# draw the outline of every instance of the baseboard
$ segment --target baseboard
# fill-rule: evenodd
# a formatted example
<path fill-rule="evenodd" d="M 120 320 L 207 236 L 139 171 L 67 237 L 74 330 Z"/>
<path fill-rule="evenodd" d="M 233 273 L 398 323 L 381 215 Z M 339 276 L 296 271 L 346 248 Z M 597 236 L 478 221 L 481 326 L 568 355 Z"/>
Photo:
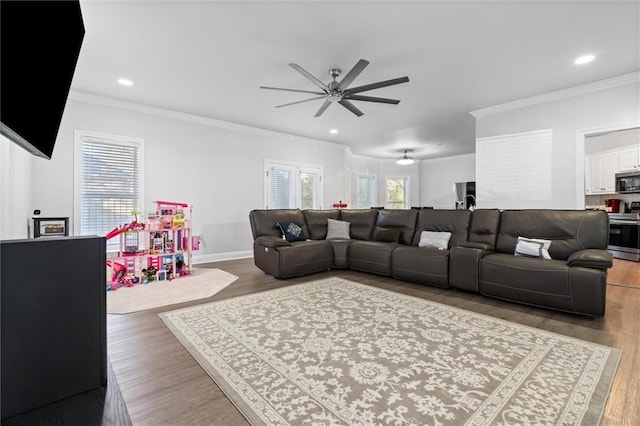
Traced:
<path fill-rule="evenodd" d="M 253 251 L 238 251 L 234 252 L 219 253 L 199 255 L 194 254 L 192 258 L 192 263 L 195 265 L 205 263 L 221 261 L 239 259 L 249 258 L 253 257 Z"/>

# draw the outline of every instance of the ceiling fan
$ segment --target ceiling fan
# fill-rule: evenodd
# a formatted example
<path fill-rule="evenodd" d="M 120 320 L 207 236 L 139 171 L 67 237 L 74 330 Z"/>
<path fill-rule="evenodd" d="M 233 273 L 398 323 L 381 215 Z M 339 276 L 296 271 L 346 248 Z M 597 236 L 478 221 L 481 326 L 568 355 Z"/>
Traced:
<path fill-rule="evenodd" d="M 260 86 L 263 89 L 276 90 L 294 92 L 314 94 L 319 96 L 311 98 L 276 106 L 276 108 L 287 106 L 320 99 L 324 99 L 324 102 L 316 113 L 314 117 L 319 117 L 335 101 L 359 117 L 365 114 L 349 101 L 363 101 L 392 104 L 397 105 L 401 100 L 359 95 L 358 93 L 407 82 L 410 80 L 407 76 L 356 87 L 349 88 L 350 85 L 369 63 L 369 62 L 361 58 L 352 69 L 343 77 L 341 81 L 337 81 L 338 76 L 341 74 L 341 70 L 336 68 L 329 70 L 332 81 L 327 84 L 325 84 L 300 66 L 294 63 L 288 64 L 322 90 L 316 91 Z"/>

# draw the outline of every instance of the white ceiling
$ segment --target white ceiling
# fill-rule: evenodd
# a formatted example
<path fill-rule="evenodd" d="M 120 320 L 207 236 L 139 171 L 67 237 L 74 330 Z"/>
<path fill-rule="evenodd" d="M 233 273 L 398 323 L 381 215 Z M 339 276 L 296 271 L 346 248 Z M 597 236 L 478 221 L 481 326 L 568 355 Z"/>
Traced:
<path fill-rule="evenodd" d="M 158 107 L 298 135 L 347 144 L 353 153 L 383 158 L 397 158 L 397 149 L 412 148 L 416 158 L 432 158 L 474 152 L 475 122 L 469 111 L 638 71 L 640 67 L 639 1 L 431 1 L 352 1 L 314 1 L 245 2 L 81 1 L 86 33 L 72 89 Z M 338 67 L 345 73 L 362 57 L 371 63 L 351 85 L 356 86 L 408 75 L 410 82 L 361 94 L 401 99 L 399 106 L 353 101 L 366 114 L 359 118 L 337 104 L 331 105 L 320 118 L 313 117 L 322 99 L 277 109 L 273 106 L 308 98 L 303 94 L 258 89 L 261 85 L 313 90 L 317 88 L 286 64 L 295 62 L 325 82 L 329 82 L 328 69 Z M 596 60 L 589 65 L 575 66 L 573 60 L 584 53 L 596 54 Z M 133 87 L 118 86 L 117 79 L 125 76 L 135 82 Z M 340 129 L 337 135 L 329 135 L 330 128 Z"/>

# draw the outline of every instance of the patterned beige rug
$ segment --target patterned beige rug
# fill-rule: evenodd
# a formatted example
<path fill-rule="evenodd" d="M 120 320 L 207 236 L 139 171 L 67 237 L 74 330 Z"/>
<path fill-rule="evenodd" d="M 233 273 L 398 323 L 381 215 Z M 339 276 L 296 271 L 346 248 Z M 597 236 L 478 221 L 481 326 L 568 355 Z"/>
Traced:
<path fill-rule="evenodd" d="M 253 425 L 285 425 L 445 425 L 530 424 L 595 425 L 599 423 L 620 356 L 618 349 L 606 347 L 338 278 L 331 278 L 159 314 L 165 323 Z"/>
<path fill-rule="evenodd" d="M 238 279 L 238 277 L 219 269 L 194 269 L 192 275 L 168 281 L 153 281 L 146 284 L 137 284 L 132 287 L 121 287 L 114 291 L 107 292 L 107 314 L 124 314 L 206 298 L 210 297 Z"/>

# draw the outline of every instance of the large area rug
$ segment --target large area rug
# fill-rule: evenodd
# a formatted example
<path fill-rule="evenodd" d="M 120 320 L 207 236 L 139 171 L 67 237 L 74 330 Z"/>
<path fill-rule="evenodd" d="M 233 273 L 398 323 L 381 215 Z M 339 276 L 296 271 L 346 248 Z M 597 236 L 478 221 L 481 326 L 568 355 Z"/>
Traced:
<path fill-rule="evenodd" d="M 202 269 L 194 269 L 192 275 L 168 281 L 153 281 L 147 284 L 137 284 L 132 287 L 123 287 L 116 290 L 107 292 L 107 314 L 124 314 L 210 297 L 238 279 L 238 277 L 219 269 Z"/>
<path fill-rule="evenodd" d="M 253 425 L 464 425 L 511 424 L 595 425 L 599 423 L 620 356 L 618 350 L 401 294 L 337 278 L 331 278 L 159 314 L 164 322 Z"/>

